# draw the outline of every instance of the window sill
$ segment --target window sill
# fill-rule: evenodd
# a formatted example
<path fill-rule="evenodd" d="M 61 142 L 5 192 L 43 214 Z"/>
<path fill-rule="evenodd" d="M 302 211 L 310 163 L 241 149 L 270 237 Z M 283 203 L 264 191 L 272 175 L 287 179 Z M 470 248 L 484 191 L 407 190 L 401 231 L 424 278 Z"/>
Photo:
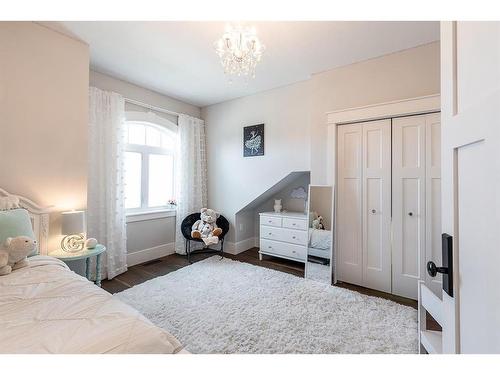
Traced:
<path fill-rule="evenodd" d="M 127 223 L 152 220 L 165 218 L 170 217 L 176 217 L 176 209 L 165 209 L 161 210 L 154 210 L 148 211 L 130 212 L 126 213 L 126 223 Z"/>

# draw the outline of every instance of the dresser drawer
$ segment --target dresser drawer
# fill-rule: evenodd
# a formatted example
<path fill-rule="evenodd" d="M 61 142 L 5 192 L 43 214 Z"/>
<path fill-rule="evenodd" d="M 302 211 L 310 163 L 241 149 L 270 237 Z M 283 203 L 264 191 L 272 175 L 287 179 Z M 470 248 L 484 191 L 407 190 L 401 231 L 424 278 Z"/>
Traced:
<path fill-rule="evenodd" d="M 288 229 L 283 228 L 280 234 L 279 239 L 281 241 L 287 242 L 300 245 L 307 245 L 308 241 L 308 233 L 307 231 Z"/>
<path fill-rule="evenodd" d="M 293 258 L 298 260 L 305 261 L 306 257 L 306 248 L 302 246 L 295 245 L 286 243 L 273 241 L 271 240 L 261 239 L 260 244 L 260 251 L 264 253 L 273 254 L 286 257 Z"/>
<path fill-rule="evenodd" d="M 285 228 L 295 229 L 302 230 L 306 230 L 308 229 L 307 220 L 303 219 L 285 218 L 283 218 L 283 221 L 282 226 Z"/>
<path fill-rule="evenodd" d="M 278 217 L 268 216 L 261 216 L 260 219 L 260 224 L 263 225 L 269 226 L 280 227 L 282 226 L 282 218 Z"/>
<path fill-rule="evenodd" d="M 260 227 L 260 237 L 266 239 L 276 240 L 281 241 L 284 236 L 283 231 L 285 231 L 281 228 L 262 225 Z"/>

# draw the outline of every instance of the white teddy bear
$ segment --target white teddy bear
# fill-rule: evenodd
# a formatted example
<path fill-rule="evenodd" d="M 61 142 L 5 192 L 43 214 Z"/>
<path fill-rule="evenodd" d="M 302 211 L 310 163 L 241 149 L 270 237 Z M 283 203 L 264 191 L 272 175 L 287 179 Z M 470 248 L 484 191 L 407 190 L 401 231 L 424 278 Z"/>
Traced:
<path fill-rule="evenodd" d="M 29 265 L 27 257 L 36 247 L 37 242 L 29 237 L 25 236 L 20 236 L 12 238 L 10 236 L 1 247 L 0 245 L 0 276 L 10 274 L 14 270 L 27 266 Z"/>
<path fill-rule="evenodd" d="M 218 236 L 222 233 L 222 229 L 216 225 L 216 221 L 220 214 L 215 211 L 211 209 L 206 208 L 202 208 L 200 212 L 201 212 L 200 220 L 198 220 L 193 224 L 192 228 L 191 237 L 197 239 L 202 239 L 205 245 L 217 244 L 219 240 Z"/>

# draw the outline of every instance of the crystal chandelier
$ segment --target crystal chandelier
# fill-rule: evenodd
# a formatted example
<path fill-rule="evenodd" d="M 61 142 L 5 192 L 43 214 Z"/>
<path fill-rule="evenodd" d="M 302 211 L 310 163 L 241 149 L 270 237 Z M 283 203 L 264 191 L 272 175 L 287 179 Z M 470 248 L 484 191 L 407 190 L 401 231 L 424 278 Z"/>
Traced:
<path fill-rule="evenodd" d="M 234 26 L 228 25 L 225 32 L 221 38 L 215 42 L 215 50 L 220 58 L 224 69 L 224 73 L 229 76 L 242 76 L 254 78 L 256 65 L 260 61 L 265 48 L 263 44 L 259 41 L 254 28 L 245 27 L 238 25 Z"/>

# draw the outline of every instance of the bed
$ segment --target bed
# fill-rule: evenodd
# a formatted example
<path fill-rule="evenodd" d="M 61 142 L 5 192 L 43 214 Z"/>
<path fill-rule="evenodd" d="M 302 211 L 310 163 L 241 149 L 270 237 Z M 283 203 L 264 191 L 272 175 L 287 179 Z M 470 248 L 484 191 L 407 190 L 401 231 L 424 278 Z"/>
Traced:
<path fill-rule="evenodd" d="M 44 255 L 35 255 L 29 259 L 29 267 L 22 268 L 0 278 L 0 353 L 175 353 L 184 352 L 181 345 L 175 337 L 154 325 L 136 310 L 120 301 L 107 292 L 72 271 L 60 260 Z M 44 253 L 48 230 L 47 213 L 27 199 L 19 197 L 21 206 L 29 211 L 33 224 L 41 226 L 35 229 L 36 238 L 42 246 L 39 252 Z M 0 189 L 0 197 L 9 194 Z"/>
<path fill-rule="evenodd" d="M 332 232 L 329 230 L 325 230 L 310 228 L 309 231 L 308 254 L 317 257 L 326 259 L 330 259 L 331 255 L 332 241 Z"/>

